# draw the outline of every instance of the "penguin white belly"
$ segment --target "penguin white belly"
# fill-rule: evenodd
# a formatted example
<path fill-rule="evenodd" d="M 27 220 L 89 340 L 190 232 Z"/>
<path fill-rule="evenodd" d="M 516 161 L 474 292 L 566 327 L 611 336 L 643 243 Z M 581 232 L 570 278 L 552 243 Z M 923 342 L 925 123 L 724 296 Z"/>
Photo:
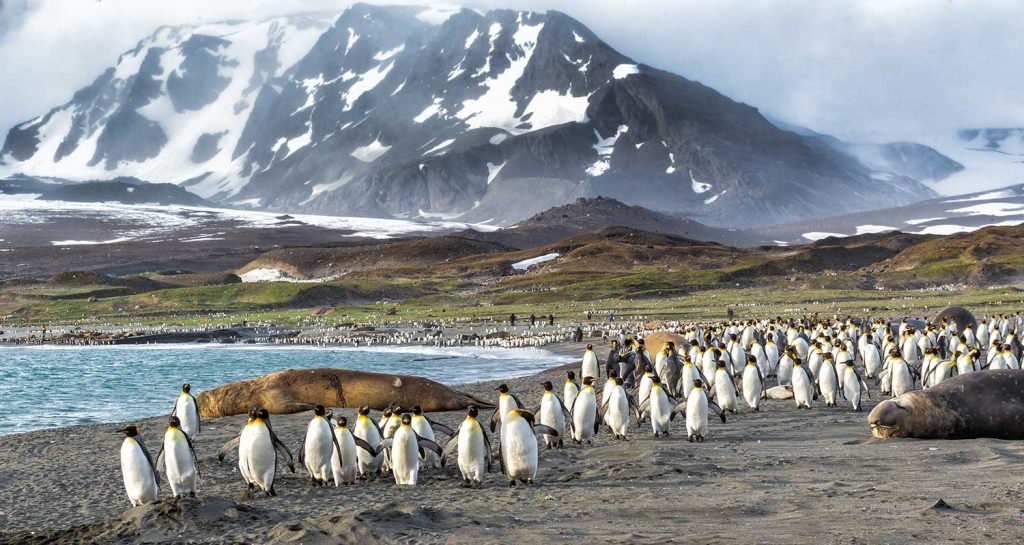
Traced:
<path fill-rule="evenodd" d="M 892 363 L 892 396 L 897 397 L 913 389 L 913 380 L 907 363 L 902 361 Z"/>
<path fill-rule="evenodd" d="M 866 372 L 868 378 L 873 378 L 877 377 L 881 370 L 881 362 L 877 347 L 870 343 L 865 349 L 863 353 L 863 358 L 865 366 Z"/>
<path fill-rule="evenodd" d="M 814 388 L 812 383 L 806 372 L 801 368 L 794 367 L 792 378 L 793 391 L 794 395 L 794 399 L 798 408 L 803 407 L 809 408 L 814 395 Z"/>
<path fill-rule="evenodd" d="M 502 448 L 506 472 L 509 480 L 533 480 L 536 475 L 538 464 L 538 450 L 536 438 L 529 422 L 521 418 L 517 418 L 503 425 L 501 436 Z"/>
<path fill-rule="evenodd" d="M 417 415 L 412 418 L 412 429 L 421 437 L 436 442 L 436 437 L 432 427 L 427 419 L 421 415 Z M 432 451 L 424 449 L 423 463 L 424 467 L 435 468 L 440 467 L 440 459 L 438 455 Z"/>
<path fill-rule="evenodd" d="M 239 445 L 239 469 L 244 465 L 243 475 L 248 474 L 249 482 L 256 485 L 265 492 L 269 492 L 274 482 L 276 471 L 276 455 L 268 429 L 264 423 L 255 423 L 246 425 L 242 432 Z"/>
<path fill-rule="evenodd" d="M 376 449 L 379 445 L 381 441 L 381 436 L 377 429 L 367 417 L 360 417 L 357 421 L 354 432 L 355 436 L 359 437 Z M 382 453 L 375 456 L 368 452 L 362 449 L 358 449 L 356 456 L 358 461 L 358 470 L 361 475 L 367 475 L 379 471 L 385 455 Z"/>
<path fill-rule="evenodd" d="M 736 412 L 737 408 L 737 404 L 736 393 L 732 383 L 725 370 L 720 369 L 715 373 L 717 374 L 715 387 L 716 397 L 716 401 L 722 410 Z"/>
<path fill-rule="evenodd" d="M 616 386 L 612 380 L 606 380 L 604 385 L 602 389 L 602 397 L 600 407 L 604 407 L 608 402 Z"/>
<path fill-rule="evenodd" d="M 355 483 L 358 471 L 357 448 L 353 435 L 350 431 L 345 428 L 334 428 L 334 435 L 342 453 L 339 455 L 336 448 L 331 455 L 331 468 L 334 480 L 336 486 Z"/>
<path fill-rule="evenodd" d="M 394 434 L 391 452 L 391 469 L 397 485 L 416 485 L 419 471 L 419 458 L 418 445 L 412 427 L 402 426 Z"/>
<path fill-rule="evenodd" d="M 326 418 L 317 416 L 313 418 L 308 425 L 304 445 L 304 454 L 305 466 L 311 478 L 321 483 L 326 482 L 332 477 L 331 466 L 331 459 L 334 451 L 332 429 Z"/>
<path fill-rule="evenodd" d="M 819 375 L 821 365 L 824 360 L 822 353 L 816 350 L 810 354 L 807 360 L 807 364 L 810 370 L 812 375 L 816 377 Z"/>
<path fill-rule="evenodd" d="M 508 394 L 502 394 L 499 398 L 499 416 L 502 423 L 505 421 L 507 413 L 512 410 L 518 408 L 518 407 L 513 396 Z"/>
<path fill-rule="evenodd" d="M 180 429 L 185 432 L 188 436 L 194 440 L 199 431 L 199 418 L 194 401 L 188 394 L 182 394 L 177 398 L 174 414 L 180 419 Z"/>
<path fill-rule="evenodd" d="M 599 371 L 597 358 L 593 351 L 588 350 L 585 353 L 582 360 L 581 371 L 581 375 L 580 379 L 584 378 L 588 376 L 596 378 L 599 376 Z"/>
<path fill-rule="evenodd" d="M 628 426 L 629 406 L 624 389 L 619 386 L 615 386 L 612 391 L 605 414 L 605 422 L 617 437 L 624 437 Z"/>
<path fill-rule="evenodd" d="M 549 435 L 544 435 L 546 445 L 550 448 L 556 447 L 561 443 L 565 428 L 565 417 L 560 405 L 555 398 L 553 394 L 545 393 L 542 399 L 540 411 L 540 423 L 551 427 L 558 432 L 558 436 L 554 437 Z"/>
<path fill-rule="evenodd" d="M 793 368 L 793 360 L 787 355 L 780 358 L 777 368 L 776 373 L 777 378 L 780 385 L 792 384 Z"/>
<path fill-rule="evenodd" d="M 120 452 L 122 474 L 126 492 L 133 507 L 158 500 L 158 487 L 152 467 L 137 441 L 131 438 L 126 438 L 122 444 Z"/>
<path fill-rule="evenodd" d="M 687 398 L 694 387 L 694 381 L 696 378 L 700 378 L 696 367 L 692 365 L 689 365 L 684 368 L 684 372 L 682 373 L 683 391 L 683 399 Z"/>
<path fill-rule="evenodd" d="M 589 440 L 595 435 L 594 428 L 596 417 L 596 397 L 592 388 L 586 388 L 580 392 L 575 402 L 572 415 L 573 419 L 573 423 L 574 439 L 578 442 Z"/>
<path fill-rule="evenodd" d="M 826 402 L 826 406 L 835 406 L 838 392 L 838 382 L 836 379 L 836 372 L 831 363 L 824 361 L 820 369 L 819 386 L 822 396 Z"/>
<path fill-rule="evenodd" d="M 651 394 L 651 387 L 653 382 L 649 376 L 646 373 L 641 379 L 638 392 L 638 399 L 641 403 L 645 400 L 649 399 Z M 650 414 L 650 410 L 645 410 L 641 416 L 641 418 L 645 418 Z"/>
<path fill-rule="evenodd" d="M 964 355 L 965 356 L 960 356 L 957 360 L 957 366 L 958 374 L 963 374 L 967 373 L 974 372 L 974 365 L 972 360 L 968 356 Z"/>
<path fill-rule="evenodd" d="M 772 343 L 767 345 L 765 348 L 765 353 L 768 365 L 768 373 L 771 374 L 776 373 L 780 358 L 779 350 L 776 344 Z"/>
<path fill-rule="evenodd" d="M 705 353 L 705 358 L 702 366 L 704 375 L 707 379 L 708 382 L 706 386 L 708 389 L 715 388 L 717 366 L 713 358 L 713 354 L 710 350 Z"/>
<path fill-rule="evenodd" d="M 478 423 L 466 420 L 460 427 L 458 439 L 458 466 L 464 479 L 476 483 L 481 483 L 486 472 L 486 448 L 490 448 L 489 445 L 485 445 L 483 431 Z"/>
<path fill-rule="evenodd" d="M 656 358 L 654 369 L 654 371 L 664 382 L 667 378 L 668 358 L 663 352 L 659 352 Z"/>
<path fill-rule="evenodd" d="M 706 396 L 702 390 L 695 390 L 687 400 L 686 411 L 687 434 L 690 439 L 703 437 L 707 430 L 708 420 L 708 405 Z"/>
<path fill-rule="evenodd" d="M 650 415 L 653 432 L 657 435 L 666 435 L 669 433 L 671 410 L 672 408 L 664 391 L 659 389 L 652 394 L 650 400 Z"/>
<path fill-rule="evenodd" d="M 165 433 L 164 442 L 164 454 L 166 477 L 174 496 L 188 495 L 196 493 L 197 481 L 197 470 L 185 435 L 183 430 L 170 429 Z"/>
<path fill-rule="evenodd" d="M 748 365 L 745 368 L 742 381 L 743 396 L 748 406 L 756 411 L 759 409 L 762 391 L 762 383 L 759 376 L 757 367 Z"/>
<path fill-rule="evenodd" d="M 572 407 L 576 397 L 579 393 L 579 389 L 574 383 L 567 381 L 563 389 L 563 400 L 565 407 L 571 408 Z"/>
<path fill-rule="evenodd" d="M 856 412 L 860 410 L 861 397 L 862 395 L 860 382 L 858 379 L 856 374 L 853 370 L 848 368 L 844 373 L 843 390 L 846 397 L 850 402 L 852 407 Z"/>

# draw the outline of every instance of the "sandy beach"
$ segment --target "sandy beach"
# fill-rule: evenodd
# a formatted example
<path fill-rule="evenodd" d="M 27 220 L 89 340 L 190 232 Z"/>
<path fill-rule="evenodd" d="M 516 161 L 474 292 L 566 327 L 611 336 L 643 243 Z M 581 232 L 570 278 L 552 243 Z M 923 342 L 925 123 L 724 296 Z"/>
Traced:
<path fill-rule="evenodd" d="M 1024 486 L 1016 476 L 1016 462 L 1024 459 L 1024 446 L 1017 442 L 985 439 L 960 441 L 872 440 L 864 413 L 817 404 L 812 411 L 797 411 L 791 401 L 767 401 L 759 414 L 743 408 L 725 424 L 714 420 L 706 444 L 687 443 L 684 422 L 676 420 L 671 437 L 654 439 L 648 426 L 630 428 L 629 442 L 618 442 L 603 428 L 592 446 L 568 446 L 563 450 L 541 452 L 540 470 L 534 487 L 509 489 L 504 476 L 493 472 L 480 490 L 465 489 L 455 467 L 422 472 L 419 486 L 398 488 L 389 476 L 341 488 L 308 486 L 304 471 L 280 474 L 276 498 L 248 499 L 233 458 L 217 463 L 216 451 L 242 427 L 244 416 L 205 420 L 196 447 L 202 473 L 198 500 L 167 500 L 131 509 L 120 478 L 118 424 L 78 426 L 0 437 L 0 543 L 161 543 L 165 542 L 326 543 L 547 543 L 579 538 L 608 543 L 909 543 L 1020 542 L 1024 537 L 1020 523 Z M 506 381 L 531 409 L 539 401 L 541 380 L 564 381 L 564 371 L 553 369 L 536 375 Z M 273 416 L 274 429 L 293 450 L 301 440 L 309 414 Z M 167 420 L 163 417 L 142 420 L 142 433 L 154 455 Z M 492 399 L 497 380 L 459 386 L 465 391 Z M 461 411 L 431 415 L 454 428 L 463 419 Z M 555 352 L 577 354 L 580 346 L 560 343 Z M 941 497 L 949 507 L 932 507 Z M 879 400 L 876 392 L 866 411 Z"/>

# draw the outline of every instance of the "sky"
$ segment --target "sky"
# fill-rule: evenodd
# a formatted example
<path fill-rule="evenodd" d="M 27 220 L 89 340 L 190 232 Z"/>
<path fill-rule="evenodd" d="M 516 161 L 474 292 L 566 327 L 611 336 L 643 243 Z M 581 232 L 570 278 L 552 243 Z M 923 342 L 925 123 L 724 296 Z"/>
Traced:
<path fill-rule="evenodd" d="M 1024 2 L 1012 0 L 771 0 L 473 0 L 460 3 L 468 7 L 563 11 L 583 22 L 614 48 L 640 62 L 702 82 L 735 99 L 753 105 L 771 117 L 855 141 L 888 141 L 923 133 L 963 128 L 1024 126 Z M 88 84 L 119 56 L 159 26 L 216 21 L 231 18 L 259 18 L 298 12 L 344 10 L 347 0 L 0 0 L 0 131 L 67 101 L 75 90 Z M 399 1 L 373 3 L 428 3 Z"/>

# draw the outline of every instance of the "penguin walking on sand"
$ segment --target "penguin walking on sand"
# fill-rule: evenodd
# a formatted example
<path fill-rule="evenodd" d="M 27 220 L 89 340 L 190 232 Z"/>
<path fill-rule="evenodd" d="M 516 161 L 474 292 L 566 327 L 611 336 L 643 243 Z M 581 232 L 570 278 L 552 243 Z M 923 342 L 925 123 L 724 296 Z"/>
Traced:
<path fill-rule="evenodd" d="M 598 419 L 598 407 L 596 394 L 594 390 L 592 377 L 584 377 L 583 385 L 570 410 L 573 439 L 575 443 L 590 442 L 599 429 L 600 423 Z"/>
<path fill-rule="evenodd" d="M 892 396 L 897 397 L 912 390 L 915 382 L 909 365 L 902 357 L 900 352 L 896 350 L 893 355 L 888 364 L 888 374 L 890 378 Z"/>
<path fill-rule="evenodd" d="M 500 450 L 500 459 L 502 470 L 509 480 L 509 487 L 514 487 L 517 481 L 527 485 L 533 484 L 538 468 L 538 443 L 536 434 L 542 434 L 557 437 L 559 432 L 542 424 L 535 424 L 534 415 L 528 411 L 514 409 L 508 413 L 508 417 L 502 424 L 499 446 Z"/>
<path fill-rule="evenodd" d="M 355 437 L 353 433 L 347 426 L 347 417 L 337 416 L 333 429 L 334 439 L 338 447 L 331 455 L 331 469 L 334 481 L 336 487 L 355 483 L 359 472 L 358 452 L 360 448 L 357 443 L 361 443 L 364 450 L 371 454 L 376 454 L 376 449 L 361 439 Z"/>
<path fill-rule="evenodd" d="M 583 377 L 590 376 L 596 378 L 600 378 L 600 370 L 597 357 L 593 350 L 593 344 L 588 344 L 583 355 L 581 367 L 581 378 Z"/>
<path fill-rule="evenodd" d="M 181 422 L 179 418 L 171 415 L 156 464 L 157 468 L 164 467 L 166 477 L 175 498 L 187 496 L 195 497 L 197 488 L 197 482 L 199 474 L 198 463 L 193 444 L 187 433 L 181 427 Z"/>
<path fill-rule="evenodd" d="M 236 445 L 239 457 L 238 467 L 251 493 L 258 490 L 266 496 L 277 496 L 274 486 L 279 458 L 285 461 L 291 471 L 295 472 L 294 460 L 291 452 L 277 436 L 274 432 L 271 424 L 269 411 L 264 408 L 250 409 L 248 421 L 239 435 L 226 443 L 217 456 L 222 462 L 227 452 Z"/>
<path fill-rule="evenodd" d="M 181 423 L 180 429 L 186 433 L 190 439 L 194 440 L 201 430 L 201 422 L 198 405 L 195 397 L 191 395 L 190 391 L 191 387 L 189 383 L 183 384 L 181 393 L 176 400 L 171 415 L 178 417 Z"/>
<path fill-rule="evenodd" d="M 333 474 L 331 461 L 333 456 L 340 456 L 340 448 L 334 435 L 325 407 L 321 405 L 316 405 L 313 411 L 314 415 L 308 425 L 303 441 L 298 450 L 299 463 L 304 465 L 309 474 L 310 484 L 321 485 L 326 485 Z"/>
<path fill-rule="evenodd" d="M 580 386 L 576 379 L 575 372 L 571 371 L 567 371 L 567 378 L 563 388 L 563 402 L 566 407 L 571 407 L 580 390 Z"/>
<path fill-rule="evenodd" d="M 419 436 L 434 442 L 437 442 L 435 430 L 443 432 L 450 437 L 454 435 L 454 431 L 443 424 L 435 422 L 424 415 L 420 405 L 414 405 L 412 408 L 411 424 L 413 429 Z M 429 449 L 425 449 L 423 453 L 423 457 L 424 466 L 430 468 L 440 467 L 440 457 Z"/>
<path fill-rule="evenodd" d="M 748 355 L 742 378 L 743 396 L 749 407 L 755 411 L 759 411 L 761 401 L 765 396 L 764 376 L 755 355 Z"/>
<path fill-rule="evenodd" d="M 651 384 L 648 396 L 642 399 L 639 407 L 639 411 L 649 413 L 654 437 L 668 436 L 670 431 L 670 421 L 674 419 L 678 411 L 672 410 L 677 403 L 676 400 L 669 395 L 662 386 L 660 377 L 654 375 L 651 379 Z"/>
<path fill-rule="evenodd" d="M 725 412 L 716 404 L 708 400 L 703 388 L 703 381 L 697 380 L 691 393 L 685 402 L 687 434 L 688 441 L 704 442 L 708 427 L 708 409 L 714 410 L 720 417 L 723 423 L 727 422 Z"/>
<path fill-rule="evenodd" d="M 819 390 L 826 403 L 826 407 L 836 407 L 840 384 L 838 375 L 835 367 L 833 364 L 833 354 L 826 351 L 823 355 L 821 364 L 819 368 L 817 377 Z"/>
<path fill-rule="evenodd" d="M 124 433 L 125 437 L 120 450 L 120 460 L 125 488 L 130 501 L 133 507 L 156 501 L 159 497 L 159 489 L 156 466 L 139 433 L 137 426 L 131 425 L 117 431 L 117 433 Z"/>
<path fill-rule="evenodd" d="M 868 386 L 853 365 L 847 365 L 844 370 L 844 375 L 842 376 L 843 390 L 844 397 L 850 402 L 854 412 L 862 412 L 861 404 L 862 396 L 867 395 L 870 399 L 870 394 Z"/>
<path fill-rule="evenodd" d="M 400 423 L 392 438 L 386 440 L 380 445 L 388 450 L 391 470 L 397 485 L 413 486 L 417 484 L 420 467 L 420 460 L 426 450 L 431 450 L 440 457 L 442 451 L 434 442 L 422 437 L 418 436 L 411 426 L 412 417 L 411 413 L 402 413 Z"/>
<path fill-rule="evenodd" d="M 568 410 L 560 398 L 554 393 L 551 381 L 546 381 L 542 383 L 544 390 L 542 396 L 540 405 L 534 414 L 540 416 L 540 424 L 550 427 L 558 432 L 557 436 L 545 435 L 544 439 L 548 449 L 555 448 L 562 448 L 568 414 Z"/>
<path fill-rule="evenodd" d="M 738 409 L 737 400 L 737 389 L 732 375 L 728 372 L 725 362 L 719 360 L 717 369 L 715 373 L 715 398 L 720 407 L 724 410 L 736 413 Z"/>
<path fill-rule="evenodd" d="M 490 441 L 486 430 L 478 420 L 478 408 L 474 405 L 469 405 L 467 412 L 467 417 L 460 426 L 457 435 L 450 439 L 441 456 L 441 466 L 445 466 L 453 451 L 457 449 L 457 463 L 465 485 L 479 487 L 486 473 L 490 471 L 493 463 Z"/>
<path fill-rule="evenodd" d="M 383 433 L 378 424 L 368 416 L 370 411 L 369 406 L 363 406 L 358 409 L 358 414 L 353 432 L 354 436 L 362 440 L 370 446 L 371 450 L 363 449 L 357 452 L 358 471 L 361 476 L 365 477 L 371 474 L 380 474 L 385 455 L 379 452 L 379 447 L 383 439 Z"/>
<path fill-rule="evenodd" d="M 866 343 L 862 349 L 862 357 L 864 364 L 866 377 L 872 379 L 876 378 L 880 373 L 882 369 L 882 363 L 878 347 L 872 341 L 872 335 L 867 335 Z"/>
<path fill-rule="evenodd" d="M 499 423 L 503 422 L 506 414 L 513 409 L 524 409 L 524 406 L 517 396 L 509 392 L 508 385 L 503 383 L 494 389 L 499 392 L 499 399 L 497 405 L 491 418 L 491 433 L 496 431 Z"/>
<path fill-rule="evenodd" d="M 810 409 L 812 400 L 815 396 L 814 379 L 809 369 L 802 362 L 798 355 L 794 360 L 792 383 L 795 403 L 798 409 L 803 408 Z"/>
<path fill-rule="evenodd" d="M 629 396 L 624 387 L 624 380 L 620 377 L 614 377 L 605 388 L 611 388 L 611 392 L 606 403 L 602 406 L 599 417 L 611 430 L 616 439 L 625 440 L 629 421 L 630 409 L 635 406 L 635 401 Z M 636 411 L 636 416 L 638 423 L 640 415 Z"/>

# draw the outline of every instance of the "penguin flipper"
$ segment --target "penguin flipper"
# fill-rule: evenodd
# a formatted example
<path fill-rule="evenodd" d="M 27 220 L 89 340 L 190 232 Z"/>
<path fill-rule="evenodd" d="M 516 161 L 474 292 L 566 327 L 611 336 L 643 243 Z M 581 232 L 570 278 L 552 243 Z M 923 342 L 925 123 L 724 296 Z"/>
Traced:
<path fill-rule="evenodd" d="M 277 436 L 268 424 L 268 430 L 270 433 L 272 444 L 276 452 L 280 455 L 286 455 L 288 460 L 287 464 L 292 473 L 295 473 L 295 469 L 294 458 L 291 452 L 287 447 Z M 303 449 L 300 449 L 300 454 Z"/>
<path fill-rule="evenodd" d="M 378 455 L 380 453 L 373 446 L 362 438 L 358 437 L 353 434 L 353 438 L 355 443 L 358 448 L 361 448 L 365 451 L 374 456 Z"/>
<path fill-rule="evenodd" d="M 571 415 L 569 411 L 566 407 L 563 400 L 556 394 L 553 394 L 559 405 L 563 413 L 567 420 L 571 420 Z"/>
<path fill-rule="evenodd" d="M 723 423 L 726 423 L 726 415 L 725 413 L 718 404 L 711 401 L 708 402 L 708 407 L 717 414 L 718 414 L 721 419 Z"/>
<path fill-rule="evenodd" d="M 228 452 L 233 450 L 237 450 L 239 446 L 241 436 L 240 434 L 225 443 L 218 452 L 218 461 L 223 462 Z"/>
<path fill-rule="evenodd" d="M 549 426 L 541 424 L 536 424 L 533 429 L 536 434 L 552 436 L 553 437 L 559 437 L 559 432 L 553 428 Z"/>
<path fill-rule="evenodd" d="M 509 395 L 511 395 L 513 399 L 516 403 L 518 409 L 523 410 L 521 409 L 525 409 L 525 406 L 518 397 L 514 394 L 510 393 Z"/>
<path fill-rule="evenodd" d="M 196 434 L 201 433 L 202 423 L 202 418 L 200 414 L 200 410 L 197 399 L 189 393 L 189 396 L 192 402 L 196 412 L 196 419 L 197 427 Z"/>
<path fill-rule="evenodd" d="M 154 480 L 156 484 L 159 493 L 159 483 L 157 467 L 152 458 L 149 451 L 140 436 L 136 436 L 135 439 L 147 460 L 153 472 Z"/>
<path fill-rule="evenodd" d="M 673 421 L 675 417 L 679 414 L 685 414 L 686 410 L 686 401 L 675 404 L 670 413 L 670 421 Z"/>
<path fill-rule="evenodd" d="M 156 460 L 154 468 L 156 472 L 156 468 L 165 467 L 165 452 L 164 445 L 162 444 Z"/>
<path fill-rule="evenodd" d="M 639 407 L 637 403 L 632 396 L 626 396 L 628 405 L 634 409 L 637 424 L 639 427 L 641 420 L 642 412 Z"/>
<path fill-rule="evenodd" d="M 419 452 L 421 456 L 425 458 L 425 450 L 429 450 L 439 456 L 442 454 L 441 448 L 433 441 L 422 437 L 417 435 L 417 443 Z"/>
<path fill-rule="evenodd" d="M 457 448 L 458 444 L 458 435 L 450 438 L 443 448 L 442 453 L 440 457 L 440 463 L 441 467 L 445 467 L 448 459 Z"/>
<path fill-rule="evenodd" d="M 451 428 L 444 424 L 435 421 L 431 419 L 427 418 L 428 422 L 435 431 L 440 431 L 445 433 L 451 437 L 457 435 Z"/>
<path fill-rule="evenodd" d="M 500 402 L 495 408 L 495 409 L 490 420 L 490 429 L 492 433 L 496 431 L 498 423 L 500 422 L 499 409 L 500 411 Z"/>
<path fill-rule="evenodd" d="M 388 438 L 383 440 L 378 446 L 376 450 L 376 454 L 390 450 L 393 444 L 394 440 L 393 438 Z"/>

